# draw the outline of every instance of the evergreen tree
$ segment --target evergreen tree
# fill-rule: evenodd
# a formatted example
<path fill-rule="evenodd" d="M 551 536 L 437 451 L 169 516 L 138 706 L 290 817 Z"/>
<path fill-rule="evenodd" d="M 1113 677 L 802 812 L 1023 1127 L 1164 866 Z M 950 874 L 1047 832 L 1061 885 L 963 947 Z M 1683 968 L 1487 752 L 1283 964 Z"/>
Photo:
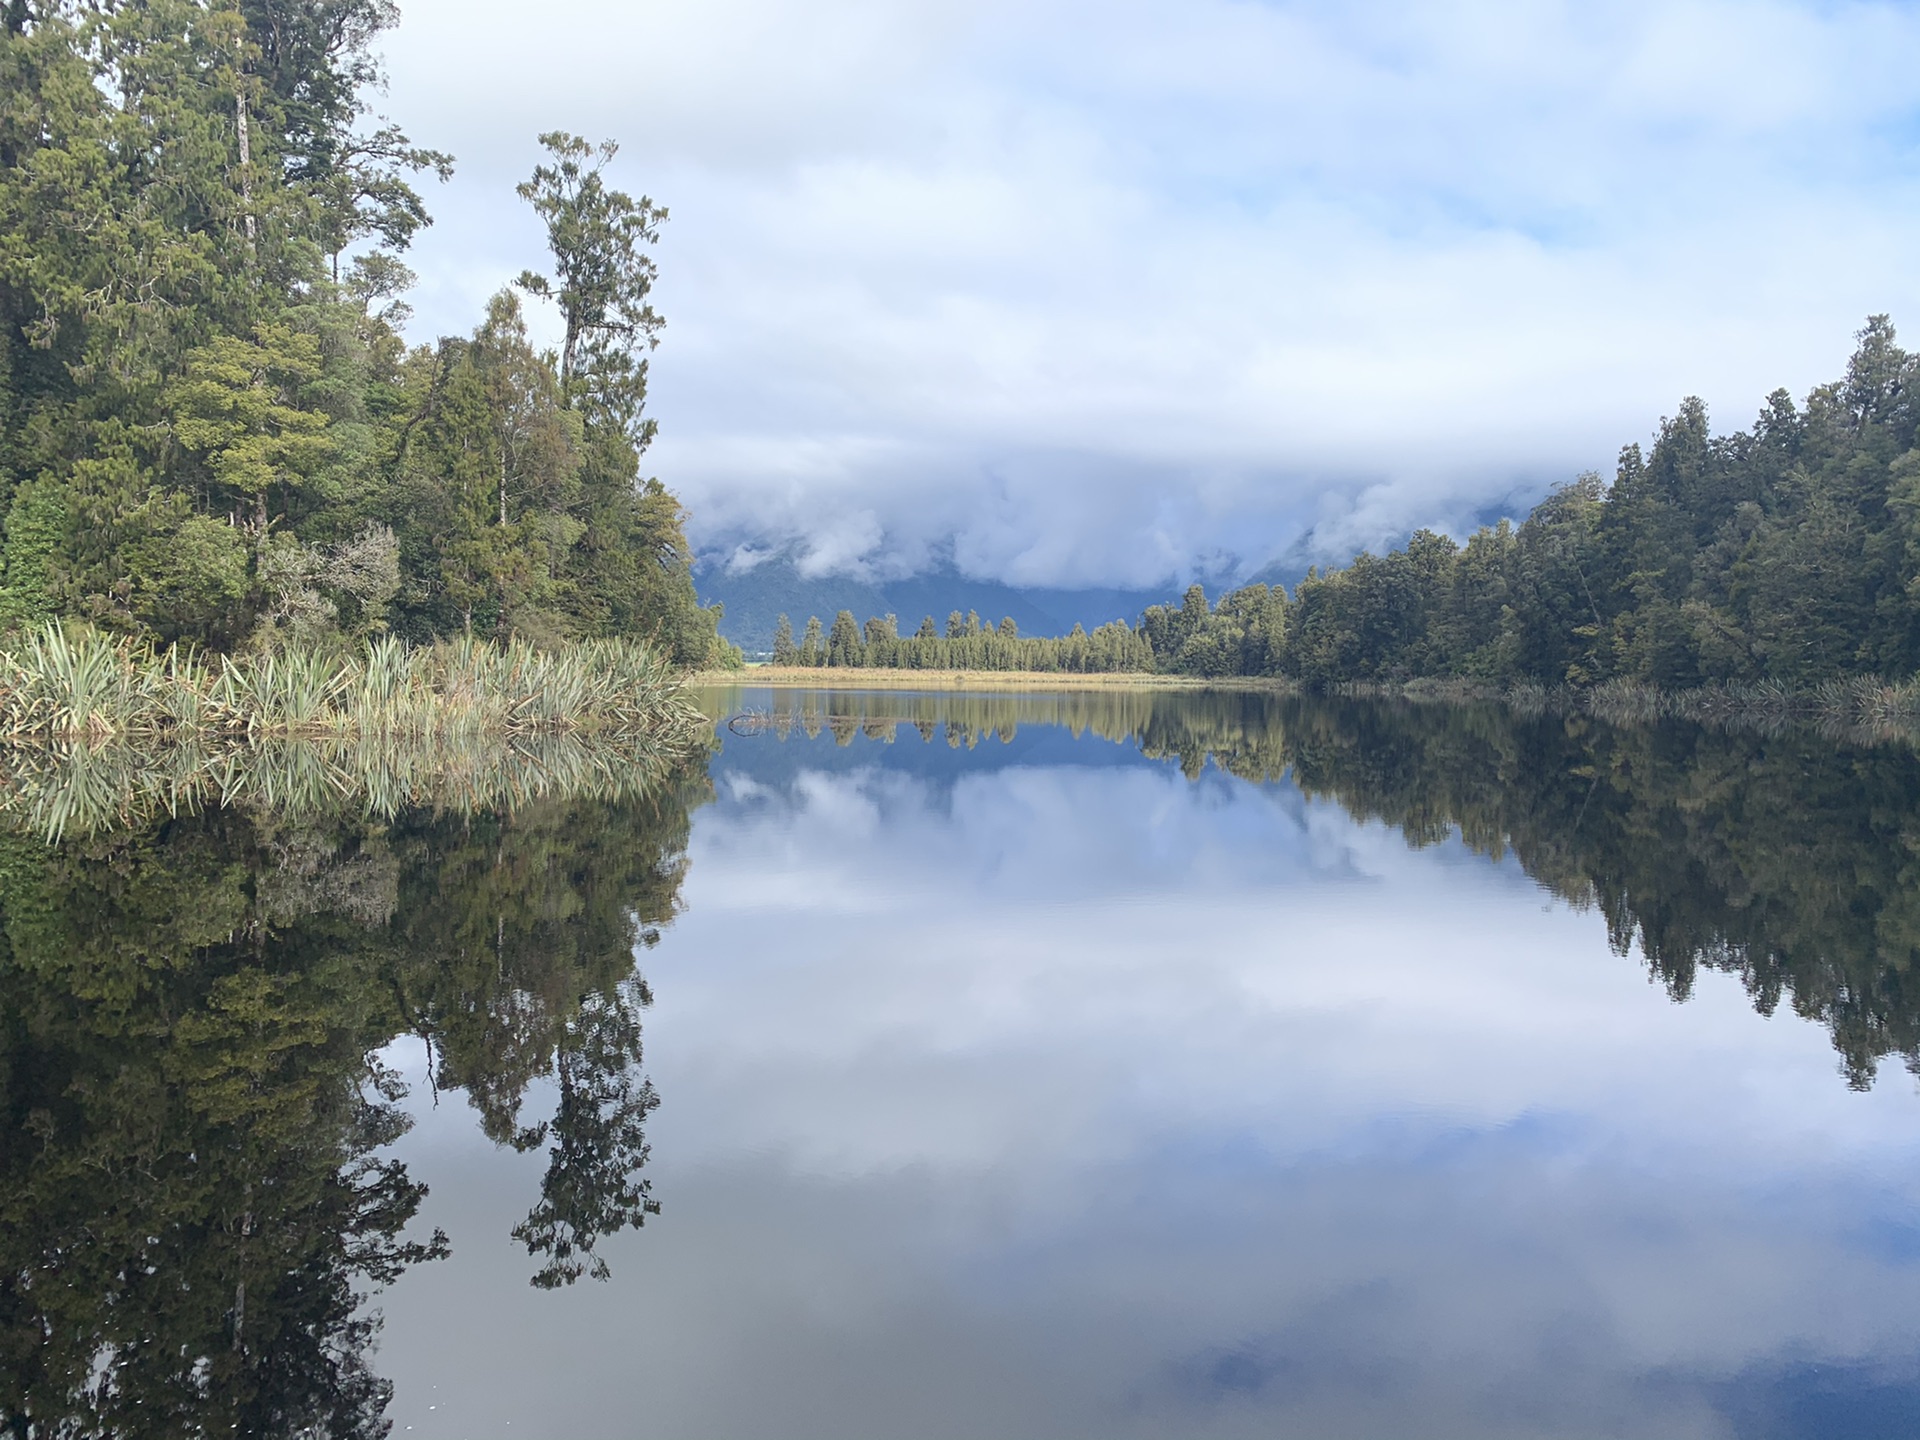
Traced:
<path fill-rule="evenodd" d="M 825 663 L 830 666 L 843 667 L 857 667 L 865 663 L 865 649 L 860 630 L 851 612 L 844 609 L 838 612 L 827 639 Z"/>
<path fill-rule="evenodd" d="M 548 224 L 555 280 L 524 276 L 528 289 L 560 305 L 569 338 L 555 364 L 529 346 L 514 297 L 497 297 L 476 333 L 410 352 L 396 331 L 410 274 L 397 256 L 429 218 L 414 178 L 450 173 L 451 159 L 368 117 L 381 74 L 374 42 L 398 17 L 391 0 L 244 0 L 227 7 L 166 0 L 136 6 L 48 0 L 10 8 L 0 36 L 0 512 L 6 527 L 0 627 L 71 615 L 136 636 L 230 650 L 302 639 L 338 643 L 385 626 L 421 639 L 464 628 L 548 640 L 614 634 L 648 637 L 688 665 L 731 657 L 695 598 L 680 506 L 638 467 L 653 424 L 644 414 L 646 354 L 657 337 L 649 246 L 665 211 L 605 186 L 600 173 L 614 152 L 557 133 L 525 193 Z M 363 614 L 373 591 L 339 592 L 293 616 L 292 599 L 321 592 L 297 577 L 374 527 L 394 532 L 400 576 L 390 613 Z"/>
<path fill-rule="evenodd" d="M 771 663 L 777 666 L 792 666 L 801 662 L 800 650 L 795 644 L 791 622 L 788 616 L 783 613 L 778 616 L 772 647 Z"/>

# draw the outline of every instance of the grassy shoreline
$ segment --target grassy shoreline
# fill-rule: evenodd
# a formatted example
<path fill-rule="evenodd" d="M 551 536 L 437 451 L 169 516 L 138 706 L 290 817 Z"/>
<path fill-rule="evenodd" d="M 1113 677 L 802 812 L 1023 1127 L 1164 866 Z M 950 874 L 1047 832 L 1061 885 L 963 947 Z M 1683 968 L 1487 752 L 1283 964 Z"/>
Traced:
<path fill-rule="evenodd" d="M 1495 704 L 1524 715 L 1581 714 L 1618 725 L 1687 721 L 1713 726 L 1773 732 L 1792 727 L 1814 727 L 1842 739 L 1920 739 L 1920 679 L 1895 684 L 1877 676 L 1857 676 L 1796 690 L 1774 682 L 1728 683 L 1672 691 L 1620 679 L 1589 687 L 1547 686 L 1525 682 L 1498 684 L 1451 679 L 1343 683 L 1322 692 L 1343 698 L 1433 704 Z M 1298 694 L 1301 685 L 1286 677 L 1206 677 L 1128 672 L 1081 673 L 758 666 L 736 671 L 697 673 L 688 683 L 703 690 L 730 688 L 893 691 L 966 694 L 1076 692 L 1220 691 Z"/>
<path fill-rule="evenodd" d="M 817 689 L 916 690 L 970 692 L 1076 690 L 1130 690 L 1285 689 L 1289 681 L 1239 677 L 1212 678 L 1139 672 L 1055 672 L 975 670 L 929 670 L 835 667 L 778 667 L 763 665 L 736 670 L 695 672 L 687 683 L 704 688 L 770 687 Z"/>
<path fill-rule="evenodd" d="M 694 744 L 704 723 L 671 664 L 646 646 L 616 641 L 583 642 L 544 652 L 516 641 L 500 647 L 468 637 L 416 649 L 391 639 L 378 640 L 357 654 L 312 650 L 211 658 L 179 649 L 162 650 L 95 632 L 49 626 L 0 653 L 0 743 L 139 741 L 145 745 L 275 738 L 371 738 L 420 739 L 567 733 L 601 735 L 663 748 Z"/>

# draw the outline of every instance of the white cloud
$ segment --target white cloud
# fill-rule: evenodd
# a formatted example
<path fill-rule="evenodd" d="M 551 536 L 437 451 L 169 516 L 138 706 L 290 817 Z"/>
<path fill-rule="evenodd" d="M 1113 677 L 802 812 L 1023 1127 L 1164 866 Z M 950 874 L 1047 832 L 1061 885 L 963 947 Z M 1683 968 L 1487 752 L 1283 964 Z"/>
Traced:
<path fill-rule="evenodd" d="M 1212 0 L 999 4 L 555 2 L 531 25 L 523 6 L 415 0 L 390 48 L 395 116 L 463 162 L 418 253 L 421 328 L 464 329 L 489 289 L 538 256 L 539 236 L 510 191 L 533 162 L 532 134 L 555 125 L 623 140 L 619 177 L 670 206 L 659 300 L 670 322 L 655 365 L 656 471 L 688 501 L 703 545 L 798 538 L 821 566 L 914 565 L 947 536 L 969 569 L 1026 582 L 1154 582 L 1224 551 L 1258 562 L 1309 524 L 1356 545 L 1423 523 L 1457 523 L 1486 503 L 1609 462 L 1688 392 L 1706 396 L 1723 426 L 1743 425 L 1776 384 L 1799 390 L 1837 374 L 1853 330 L 1870 311 L 1914 314 L 1920 199 L 1912 176 L 1920 19 L 1900 6 L 1759 4 L 1251 4 Z"/>

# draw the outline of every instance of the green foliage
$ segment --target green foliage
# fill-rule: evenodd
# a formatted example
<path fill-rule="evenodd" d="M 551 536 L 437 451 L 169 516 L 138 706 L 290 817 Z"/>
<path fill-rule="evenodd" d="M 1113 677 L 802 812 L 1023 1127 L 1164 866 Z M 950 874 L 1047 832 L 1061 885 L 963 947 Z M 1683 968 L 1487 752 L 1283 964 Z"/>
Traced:
<path fill-rule="evenodd" d="M 516 282 L 528 292 L 555 301 L 563 315 L 564 337 L 560 354 L 560 379 L 570 396 L 577 385 L 583 398 L 644 446 L 652 430 L 641 429 L 647 368 L 642 352 L 654 348 L 663 322 L 648 302 L 657 267 L 641 247 L 656 243 L 667 212 L 644 196 L 637 200 L 604 184 L 603 171 L 619 150 L 615 141 L 594 144 L 561 130 L 538 137 L 552 158 L 517 189 L 545 223 L 555 268 L 554 280 L 527 270 Z"/>
<path fill-rule="evenodd" d="M 771 662 L 777 666 L 791 666 L 800 662 L 800 650 L 794 640 L 792 625 L 788 616 L 782 612 L 777 621 L 772 649 Z"/>
<path fill-rule="evenodd" d="M 670 751 L 688 744 L 699 723 L 670 664 L 645 646 L 614 640 L 582 642 L 547 651 L 517 640 L 500 647 L 468 636 L 416 650 L 388 638 L 355 655 L 321 648 L 275 650 L 237 660 L 223 655 L 209 665 L 176 648 L 162 651 L 87 629 L 46 627 L 10 653 L 0 653 L 0 739 L 140 736 L 175 744 L 234 736 L 312 735 L 400 737 L 502 735 L 572 731 L 641 739 Z"/>
<path fill-rule="evenodd" d="M 16 490 L 5 522 L 4 585 L 0 587 L 0 628 L 12 629 L 39 626 L 54 617 L 54 604 L 50 588 L 52 564 L 67 531 L 66 495 L 57 482 L 42 480 L 25 483 Z"/>
<path fill-rule="evenodd" d="M 177 508 L 156 496 L 152 509 L 176 511 L 169 518 L 173 523 L 156 525 L 126 547 L 125 560 L 134 613 L 152 635 L 164 642 L 201 640 L 231 644 L 242 630 L 250 586 L 248 549 L 236 528 L 218 519 Z"/>
<path fill-rule="evenodd" d="M 1320 685 L 1433 677 L 1591 686 L 1617 680 L 1678 691 L 1713 684 L 1774 682 L 1799 689 L 1866 672 L 1911 676 L 1920 665 L 1914 474 L 1920 473 L 1920 419 L 1907 399 L 1920 363 L 1897 346 L 1887 318 L 1874 316 L 1863 329 L 1845 381 L 1815 389 L 1800 410 L 1783 391 L 1772 395 L 1752 431 L 1714 437 L 1703 404 L 1690 398 L 1661 427 L 1650 451 L 1627 447 L 1610 488 L 1588 475 L 1546 499 L 1515 532 L 1503 524 L 1474 534 L 1463 551 L 1426 532 L 1384 559 L 1362 554 L 1346 569 L 1308 578 L 1295 598 L 1291 637 L 1271 671 Z"/>
<path fill-rule="evenodd" d="M 578 638 L 648 639 L 685 667 L 735 659 L 694 594 L 680 506 L 638 467 L 654 425 L 644 417 L 646 359 L 661 324 L 648 302 L 660 209 L 602 183 L 613 148 L 547 136 L 555 158 L 525 187 L 554 245 L 556 283 L 527 282 L 562 306 L 569 338 L 557 357 L 533 349 L 513 295 L 497 296 L 473 335 L 410 350 L 397 332 L 411 275 L 396 255 L 430 218 L 410 176 L 450 174 L 451 161 L 389 126 L 363 127 L 381 70 L 372 45 L 398 18 L 392 0 L 247 0 L 215 7 L 184 0 L 108 6 L 45 0 L 0 30 L 0 509 L 9 519 L 0 629 L 74 616 L 128 636 L 227 652 L 355 642 L 391 628 L 419 643 L 460 632 L 551 645 Z M 390 557 L 366 538 L 391 531 Z"/>
<path fill-rule="evenodd" d="M 1144 634 L 1119 621 L 1099 627 L 1090 636 L 1079 625 L 1066 637 L 1021 637 L 1010 620 L 992 629 L 954 613 L 945 634 L 937 633 L 929 616 L 912 636 L 900 637 L 896 616 L 874 617 L 859 627 L 850 611 L 841 611 L 827 635 L 817 617 L 810 617 L 801 643 L 785 663 L 812 666 L 1086 673 L 1152 670 L 1154 655 Z"/>
<path fill-rule="evenodd" d="M 1361 553 L 1346 568 L 1309 572 L 1293 595 L 1258 584 L 1209 602 L 1201 585 L 1189 586 L 1180 604 L 1149 606 L 1137 626 L 1035 641 L 983 630 L 977 615 L 951 614 L 941 635 L 930 617 L 911 638 L 838 624 L 824 647 L 801 647 L 800 664 L 1036 670 L 1148 670 L 1206 677 L 1273 677 L 1320 689 L 1426 681 L 1691 695 L 1694 709 L 1739 703 L 1774 705 L 1754 687 L 1778 686 L 1829 711 L 1855 702 L 1823 699 L 1826 687 L 1859 681 L 1905 715 L 1920 666 L 1920 406 L 1920 359 L 1900 349 L 1885 316 L 1869 319 L 1844 380 L 1814 389 L 1802 409 L 1776 391 L 1750 432 L 1713 436 L 1703 404 L 1690 398 L 1661 427 L 1650 450 L 1626 447 L 1611 486 L 1589 473 L 1550 493 L 1517 528 L 1506 520 L 1473 533 L 1464 545 L 1425 529 L 1384 557 Z"/>
<path fill-rule="evenodd" d="M 302 390 L 321 376 L 318 339 L 277 323 L 258 326 L 253 341 L 224 334 L 186 355 L 184 376 L 167 393 L 173 432 L 181 445 L 205 463 L 203 482 L 214 503 L 244 507 L 253 517 L 257 533 L 264 539 L 269 503 L 276 488 L 297 489 L 329 457 L 328 415 L 298 406 Z"/>

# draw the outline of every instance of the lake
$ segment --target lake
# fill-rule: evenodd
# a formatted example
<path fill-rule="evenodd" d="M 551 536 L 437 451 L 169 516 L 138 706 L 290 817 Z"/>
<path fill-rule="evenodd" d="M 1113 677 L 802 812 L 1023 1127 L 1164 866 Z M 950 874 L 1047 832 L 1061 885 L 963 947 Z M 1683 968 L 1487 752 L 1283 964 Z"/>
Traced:
<path fill-rule="evenodd" d="M 0 835 L 6 1161 L 0 1168 L 0 1407 L 42 1434 L 393 1434 L 427 1437 L 1382 1437 L 1888 1437 L 1920 1434 L 1920 767 L 1912 747 L 1464 707 L 1149 689 L 996 696 L 737 689 L 702 696 L 717 724 L 711 754 L 621 793 L 531 793 L 505 808 L 209 805 L 62 836 Z"/>

